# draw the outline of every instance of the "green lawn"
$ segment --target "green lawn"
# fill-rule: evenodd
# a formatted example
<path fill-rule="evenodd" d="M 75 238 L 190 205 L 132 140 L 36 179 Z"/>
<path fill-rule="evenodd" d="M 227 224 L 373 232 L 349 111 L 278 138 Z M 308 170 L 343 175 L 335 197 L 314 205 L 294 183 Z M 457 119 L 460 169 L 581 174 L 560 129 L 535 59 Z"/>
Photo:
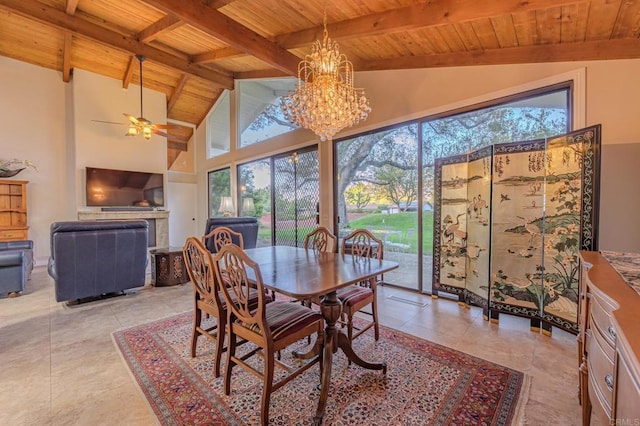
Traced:
<path fill-rule="evenodd" d="M 417 212 L 404 212 L 395 214 L 387 214 L 373 213 L 350 221 L 349 229 L 365 228 L 373 230 L 386 230 L 401 231 L 404 236 L 409 229 L 414 229 L 413 236 L 410 242 L 411 248 L 410 252 L 417 252 Z M 423 247 L 424 254 L 431 254 L 433 247 L 433 214 L 430 210 L 423 212 L 423 230 L 424 234 Z M 271 238 L 271 230 L 267 227 L 260 227 L 258 236 L 261 238 Z M 313 230 L 313 228 L 299 227 L 298 231 L 300 238 Z M 288 231 L 286 235 L 291 235 L 291 231 Z"/>
<path fill-rule="evenodd" d="M 385 214 L 375 213 L 351 220 L 349 224 L 349 229 L 365 228 L 373 230 L 378 229 L 383 229 L 397 231 L 402 231 L 404 236 L 409 229 L 414 229 L 411 245 L 411 251 L 417 252 L 417 212 L 402 212 L 394 214 Z M 426 210 L 423 214 L 423 231 L 424 235 L 423 244 L 423 253 L 432 253 L 433 239 L 433 212 Z"/>

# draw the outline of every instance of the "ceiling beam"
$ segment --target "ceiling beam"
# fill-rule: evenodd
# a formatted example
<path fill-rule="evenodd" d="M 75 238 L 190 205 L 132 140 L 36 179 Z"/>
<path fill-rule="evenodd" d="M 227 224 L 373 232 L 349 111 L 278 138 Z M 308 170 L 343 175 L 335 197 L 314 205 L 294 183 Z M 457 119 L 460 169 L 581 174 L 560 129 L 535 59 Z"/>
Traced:
<path fill-rule="evenodd" d="M 166 16 L 148 26 L 138 33 L 136 37 L 140 42 L 147 43 L 159 37 L 164 34 L 184 25 L 184 22 L 172 15 L 166 15 Z"/>
<path fill-rule="evenodd" d="M 70 81 L 72 69 L 71 64 L 72 34 L 69 32 L 65 32 L 64 35 L 63 60 L 62 67 L 63 80 L 66 84 Z"/>
<path fill-rule="evenodd" d="M 214 9 L 203 4 L 201 0 L 144 0 L 144 1 L 168 14 L 173 14 L 190 25 L 228 44 L 234 48 L 254 56 L 275 68 L 291 75 L 297 75 L 297 69 L 300 58 L 282 48 L 277 44 L 265 38 Z"/>
<path fill-rule="evenodd" d="M 391 33 L 436 26 L 463 22 L 565 5 L 585 2 L 578 0 L 511 0 L 489 1 L 467 0 L 443 0 L 439 1 L 429 1 L 418 5 L 395 9 L 363 16 L 356 18 L 328 24 L 327 29 L 330 37 L 334 40 L 344 40 Z M 276 43 L 286 49 L 301 47 L 323 38 L 323 25 L 292 33 L 279 35 L 273 38 Z"/>
<path fill-rule="evenodd" d="M 132 54 L 141 54 L 151 61 L 168 67 L 180 72 L 209 81 L 217 86 L 227 89 L 233 89 L 233 79 L 230 73 L 214 70 L 190 63 L 187 59 L 182 59 L 156 48 L 147 45 L 130 36 L 120 34 L 74 16 L 70 16 L 63 12 L 39 2 L 16 0 L 0 0 L 0 9 L 4 9 L 22 16 L 62 30 L 70 31 L 76 36 L 87 38 L 116 49 Z"/>
<path fill-rule="evenodd" d="M 167 148 L 182 151 L 187 151 L 188 147 L 188 140 L 186 140 L 173 136 L 170 135 L 167 139 Z"/>
<path fill-rule="evenodd" d="M 633 38 L 631 39 L 592 41 L 551 45 L 542 45 L 482 50 L 454 53 L 410 57 L 390 58 L 362 62 L 357 70 L 361 71 L 446 67 L 486 65 L 536 63 L 605 60 L 640 58 L 640 39 Z"/>
<path fill-rule="evenodd" d="M 137 57 L 136 59 L 135 55 L 131 55 L 124 75 L 122 84 L 123 88 L 124 89 L 128 89 L 130 83 L 132 79 L 134 70 L 138 62 Z"/>
<path fill-rule="evenodd" d="M 173 91 L 170 98 L 167 103 L 167 114 L 171 111 L 181 94 L 188 80 L 189 76 L 185 74 L 183 74 L 180 79 Z"/>
<path fill-rule="evenodd" d="M 78 2 L 78 0 L 67 0 L 66 2 L 65 13 L 69 15 L 74 15 L 77 8 Z"/>

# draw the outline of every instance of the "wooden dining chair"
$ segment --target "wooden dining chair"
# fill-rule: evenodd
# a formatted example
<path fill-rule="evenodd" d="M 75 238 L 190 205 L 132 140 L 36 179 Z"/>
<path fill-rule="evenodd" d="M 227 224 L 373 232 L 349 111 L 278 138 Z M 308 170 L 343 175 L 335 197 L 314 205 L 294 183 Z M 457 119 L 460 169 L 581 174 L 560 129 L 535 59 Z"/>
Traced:
<path fill-rule="evenodd" d="M 209 239 L 212 243 L 210 248 L 213 248 L 213 253 L 217 253 L 222 246 L 228 244 L 236 244 L 242 249 L 244 249 L 244 242 L 242 234 L 224 226 L 216 227 L 210 232 L 202 237 L 202 242 L 206 247 L 206 243 Z M 271 300 L 275 300 L 275 292 L 271 291 Z"/>
<path fill-rule="evenodd" d="M 343 306 L 343 312 L 347 317 L 346 325 L 349 341 L 351 341 L 373 326 L 374 328 L 374 334 L 376 342 L 379 338 L 379 329 L 377 303 L 377 291 L 378 277 L 372 277 L 372 278 L 338 290 L 337 295 Z M 355 262 L 370 258 L 379 260 L 383 258 L 383 242 L 366 229 L 357 229 L 342 239 L 341 252 L 353 256 Z M 355 328 L 353 322 L 353 318 L 356 312 L 361 312 L 372 316 L 373 321 L 360 329 Z M 371 312 L 362 309 L 371 304 Z M 356 332 L 354 335 L 354 328 Z"/>
<path fill-rule="evenodd" d="M 206 241 L 210 239 L 212 240 L 213 253 L 217 253 L 221 246 L 234 243 L 234 237 L 235 239 L 235 243 L 244 250 L 244 243 L 242 234 L 231 229 L 227 227 L 220 226 L 220 227 L 215 228 L 210 232 L 201 238 L 202 243 L 206 246 Z"/>
<path fill-rule="evenodd" d="M 323 333 L 324 319 L 320 313 L 302 305 L 281 301 L 266 303 L 262 277 L 258 264 L 252 261 L 242 249 L 234 245 L 224 245 L 213 259 L 215 273 L 218 281 L 226 280 L 227 286 L 222 286 L 222 292 L 229 307 L 227 320 L 228 326 L 228 348 L 224 384 L 224 393 L 229 396 L 231 389 L 231 378 L 233 367 L 239 365 L 263 380 L 261 404 L 261 425 L 267 425 L 269 417 L 269 404 L 271 394 L 296 376 L 307 370 L 322 359 L 321 354 L 297 367 L 288 366 L 275 358 L 276 352 L 303 338 L 316 333 L 322 338 Z M 256 347 L 248 353 L 237 356 L 236 351 L 238 337 L 252 342 Z M 264 368 L 260 371 L 250 365 L 246 360 L 258 353 L 264 360 Z M 246 296 L 252 288 L 253 283 L 257 286 L 258 303 L 256 308 Z M 273 383 L 275 365 L 283 368 L 288 372 L 286 376 Z"/>
<path fill-rule="evenodd" d="M 183 248 L 183 256 L 188 275 L 194 288 L 194 317 L 190 350 L 191 358 L 196 356 L 197 339 L 201 335 L 205 336 L 214 342 L 216 346 L 214 360 L 214 375 L 217 379 L 220 375 L 221 356 L 225 349 L 224 343 L 227 315 L 227 304 L 221 292 L 212 267 L 213 262 L 211 254 L 200 240 L 194 237 L 188 237 Z M 251 289 L 247 298 L 248 305 L 256 308 L 258 301 L 257 290 Z M 203 314 L 216 318 L 216 323 L 204 329 L 202 325 Z M 271 297 L 267 295 L 265 302 L 271 302 Z"/>
<path fill-rule="evenodd" d="M 336 236 L 332 234 L 328 228 L 320 226 L 314 230 L 307 234 L 303 242 L 303 247 L 308 250 L 311 249 L 318 252 L 329 252 L 338 253 L 338 240 Z"/>

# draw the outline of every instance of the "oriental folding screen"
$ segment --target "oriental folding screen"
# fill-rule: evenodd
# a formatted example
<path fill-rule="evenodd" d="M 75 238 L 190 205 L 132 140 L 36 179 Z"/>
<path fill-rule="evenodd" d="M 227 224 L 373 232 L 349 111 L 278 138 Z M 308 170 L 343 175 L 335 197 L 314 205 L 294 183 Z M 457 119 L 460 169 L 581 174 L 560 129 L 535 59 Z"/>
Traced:
<path fill-rule="evenodd" d="M 486 320 L 498 321 L 500 312 L 531 318 L 531 330 L 551 334 L 552 325 L 577 334 L 578 270 L 578 250 L 596 250 L 596 237 L 599 178 L 600 129 L 599 125 L 546 139 L 494 145 L 471 153 L 435 160 L 434 250 L 433 295 L 445 292 L 458 296 L 460 303 L 481 306 Z"/>

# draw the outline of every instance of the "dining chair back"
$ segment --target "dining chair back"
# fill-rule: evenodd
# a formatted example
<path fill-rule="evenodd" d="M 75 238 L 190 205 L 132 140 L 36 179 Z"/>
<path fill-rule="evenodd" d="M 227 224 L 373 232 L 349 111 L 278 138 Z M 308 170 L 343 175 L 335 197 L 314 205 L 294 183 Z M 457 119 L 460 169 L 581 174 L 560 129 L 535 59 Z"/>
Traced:
<path fill-rule="evenodd" d="M 314 357 L 301 365 L 289 366 L 274 357 L 278 351 L 307 336 L 318 333 L 318 338 L 322 339 L 324 319 L 321 314 L 302 305 L 281 301 L 266 303 L 263 282 L 259 266 L 237 245 L 224 245 L 213 259 L 215 274 L 219 282 L 225 281 L 227 285 L 222 286 L 222 293 L 229 308 L 227 313 L 228 335 L 228 348 L 225 372 L 224 389 L 225 394 L 229 395 L 231 391 L 231 375 L 234 366 L 238 365 L 262 379 L 263 383 L 261 402 L 261 424 L 267 425 L 269 416 L 269 405 L 271 394 L 296 376 L 307 370 L 321 359 L 321 355 Z M 236 355 L 237 338 L 244 339 L 254 344 L 255 348 L 247 353 Z M 259 353 L 265 362 L 262 371 L 248 363 L 247 359 Z M 276 364 L 289 372 L 285 377 L 280 378 L 277 383 L 273 382 Z M 255 285 L 259 299 L 257 306 L 253 306 L 248 295 Z"/>
<path fill-rule="evenodd" d="M 194 237 L 188 237 L 183 248 L 183 257 L 188 274 L 194 289 L 194 318 L 190 348 L 191 357 L 196 357 L 197 340 L 200 335 L 206 336 L 215 343 L 214 368 L 214 375 L 217 379 L 220 375 L 221 354 L 225 351 L 224 343 L 227 315 L 227 304 L 220 292 L 220 286 L 214 273 L 212 255 L 202 242 Z M 248 293 L 249 304 L 255 307 L 258 302 L 258 296 L 255 289 Z M 216 322 L 208 327 L 202 325 L 204 315 L 215 318 Z M 272 300 L 269 296 L 268 301 Z"/>
<path fill-rule="evenodd" d="M 378 277 L 372 277 L 372 278 L 338 290 L 337 295 L 343 306 L 343 311 L 347 317 L 346 323 L 348 336 L 351 341 L 373 326 L 374 330 L 375 341 L 379 339 L 379 327 L 377 309 L 377 291 Z M 361 261 L 365 259 L 376 259 L 381 260 L 383 257 L 383 242 L 366 229 L 356 229 L 348 235 L 343 238 L 341 246 L 341 251 L 343 255 L 348 254 L 352 256 L 355 261 Z M 353 319 L 356 312 L 361 312 L 372 316 L 373 321 L 362 328 L 358 329 L 354 326 Z M 371 312 L 362 309 L 371 304 Z"/>
<path fill-rule="evenodd" d="M 210 232 L 202 237 L 202 242 L 205 246 L 208 240 L 214 250 L 213 253 L 217 253 L 222 246 L 228 244 L 235 244 L 244 249 L 244 242 L 242 233 L 233 230 L 227 227 L 222 226 L 215 228 Z"/>
<path fill-rule="evenodd" d="M 330 252 L 337 253 L 338 249 L 338 240 L 336 236 L 332 234 L 328 228 L 320 226 L 306 235 L 303 243 L 303 247 L 308 250 L 311 249 L 318 252 Z"/>

